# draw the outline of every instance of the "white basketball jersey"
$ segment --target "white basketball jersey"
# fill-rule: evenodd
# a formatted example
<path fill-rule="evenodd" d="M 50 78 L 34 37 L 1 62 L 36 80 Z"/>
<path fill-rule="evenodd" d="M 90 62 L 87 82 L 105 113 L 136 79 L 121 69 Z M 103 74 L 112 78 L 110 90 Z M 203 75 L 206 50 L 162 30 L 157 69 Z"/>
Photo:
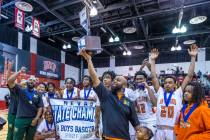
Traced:
<path fill-rule="evenodd" d="M 164 99 L 164 89 L 161 87 L 160 87 L 157 93 L 158 94 L 157 107 L 157 125 L 162 125 L 174 127 L 175 124 L 179 117 L 181 108 L 182 108 L 182 98 L 183 92 L 181 88 L 181 87 L 176 90 L 172 95 L 172 97 L 168 106 L 168 108 L 166 105 Z M 169 93 L 167 93 L 167 98 L 168 100 Z"/>
<path fill-rule="evenodd" d="M 96 101 L 96 106 L 100 106 L 99 98 L 98 97 L 94 90 L 91 88 L 90 95 L 89 93 L 88 99 L 92 99 Z M 80 92 L 80 97 L 81 99 L 85 99 L 85 96 L 87 96 L 87 95 L 89 91 L 90 90 L 86 90 L 86 95 L 85 95 L 84 90 L 83 88 Z"/>
<path fill-rule="evenodd" d="M 67 92 L 67 91 L 66 87 L 63 92 L 65 92 L 63 94 L 63 98 L 66 99 L 71 96 L 71 92 Z M 75 86 L 74 88 L 73 95 L 72 94 L 72 99 L 78 96 L 78 92 L 77 94 L 78 90 Z M 67 95 L 68 93 L 68 97 Z"/>
<path fill-rule="evenodd" d="M 152 118 L 156 119 L 156 116 L 152 109 L 152 104 L 149 96 L 148 91 L 147 89 L 143 90 L 136 89 L 133 94 L 133 97 L 130 96 L 130 99 L 135 102 L 134 103 L 139 120 L 142 120 Z"/>

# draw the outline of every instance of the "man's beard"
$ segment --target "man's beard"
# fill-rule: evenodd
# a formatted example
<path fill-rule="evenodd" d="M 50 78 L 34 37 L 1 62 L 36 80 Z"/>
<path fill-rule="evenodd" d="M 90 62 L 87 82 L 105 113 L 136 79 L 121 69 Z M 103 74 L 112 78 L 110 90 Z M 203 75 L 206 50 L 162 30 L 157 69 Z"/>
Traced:
<path fill-rule="evenodd" d="M 32 84 L 27 84 L 28 89 L 32 90 L 34 87 L 34 85 Z"/>
<path fill-rule="evenodd" d="M 123 88 L 118 86 L 114 87 L 112 85 L 111 89 L 113 94 L 118 94 L 116 93 L 122 90 L 122 89 Z"/>

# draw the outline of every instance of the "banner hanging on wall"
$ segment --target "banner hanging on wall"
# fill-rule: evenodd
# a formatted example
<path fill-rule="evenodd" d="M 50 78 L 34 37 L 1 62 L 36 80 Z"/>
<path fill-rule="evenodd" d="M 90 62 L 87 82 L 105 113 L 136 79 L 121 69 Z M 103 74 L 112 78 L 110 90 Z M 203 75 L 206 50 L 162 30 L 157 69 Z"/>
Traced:
<path fill-rule="evenodd" d="M 57 99 L 50 99 L 50 103 L 52 108 L 55 126 L 57 135 L 59 135 L 61 140 L 93 140 L 95 137 L 95 109 L 96 105 L 94 101 L 81 100 L 77 100 Z"/>
<path fill-rule="evenodd" d="M 37 56 L 36 74 L 38 76 L 47 77 L 45 78 L 61 79 L 61 63 L 57 61 L 52 60 L 41 56 Z"/>
<path fill-rule="evenodd" d="M 37 37 L 39 38 L 40 36 L 40 20 L 37 19 L 33 17 L 32 22 L 32 34 Z"/>
<path fill-rule="evenodd" d="M 25 25 L 24 26 L 25 20 L 25 15 L 24 11 L 22 11 L 16 7 L 15 8 L 15 27 L 16 27 L 24 31 Z"/>

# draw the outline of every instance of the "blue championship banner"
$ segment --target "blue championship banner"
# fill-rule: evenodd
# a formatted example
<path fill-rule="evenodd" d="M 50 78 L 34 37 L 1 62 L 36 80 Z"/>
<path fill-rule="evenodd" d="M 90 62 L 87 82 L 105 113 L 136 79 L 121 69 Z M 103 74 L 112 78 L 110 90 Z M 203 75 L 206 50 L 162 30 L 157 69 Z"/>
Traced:
<path fill-rule="evenodd" d="M 50 103 L 52 108 L 55 126 L 57 135 L 59 135 L 61 140 L 95 140 L 95 118 L 96 102 L 92 101 L 82 100 L 77 100 L 57 99 L 50 99 Z"/>

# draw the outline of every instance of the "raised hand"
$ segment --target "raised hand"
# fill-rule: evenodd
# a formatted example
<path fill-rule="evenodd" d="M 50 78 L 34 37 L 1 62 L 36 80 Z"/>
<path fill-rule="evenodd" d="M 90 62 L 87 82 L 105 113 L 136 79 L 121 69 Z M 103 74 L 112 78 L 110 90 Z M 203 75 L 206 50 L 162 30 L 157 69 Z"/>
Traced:
<path fill-rule="evenodd" d="M 143 67 L 144 65 L 145 67 L 148 62 L 148 59 L 144 59 L 142 63 Z"/>
<path fill-rule="evenodd" d="M 151 50 L 150 60 L 151 59 L 152 60 L 156 60 L 158 58 L 159 54 L 159 53 L 158 49 L 155 48 Z"/>
<path fill-rule="evenodd" d="M 195 44 L 191 45 L 190 49 L 188 49 L 188 52 L 191 57 L 196 57 L 198 53 L 198 46 Z"/>
<path fill-rule="evenodd" d="M 84 57 L 84 59 L 88 60 L 87 61 L 91 59 L 91 55 L 86 52 L 85 49 L 82 49 L 79 54 L 80 55 Z"/>

